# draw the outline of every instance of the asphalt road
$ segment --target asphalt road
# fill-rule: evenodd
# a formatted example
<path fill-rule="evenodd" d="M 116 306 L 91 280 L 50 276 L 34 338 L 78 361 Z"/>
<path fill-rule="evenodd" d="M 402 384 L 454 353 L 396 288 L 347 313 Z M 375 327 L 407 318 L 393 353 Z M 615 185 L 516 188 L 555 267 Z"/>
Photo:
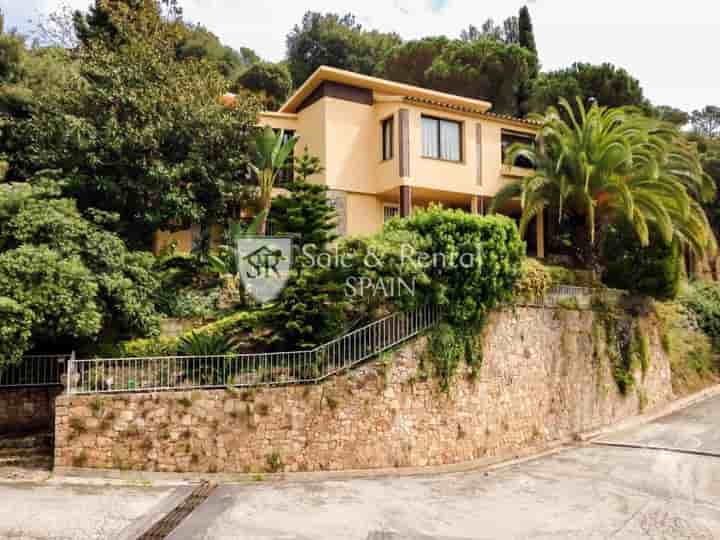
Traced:
<path fill-rule="evenodd" d="M 423 477 L 222 486 L 172 534 L 172 540 L 228 540 L 245 539 L 320 540 L 324 539 L 371 540 L 564 539 L 720 539 L 720 458 L 667 451 L 590 445 L 487 473 L 480 472 Z M 616 442 L 641 443 L 693 450 L 720 450 L 720 398 L 715 398 L 667 418 L 609 438 Z"/>
<path fill-rule="evenodd" d="M 491 471 L 418 477 L 223 485 L 172 533 L 172 540 L 324 540 L 334 540 L 605 539 L 720 540 L 720 396 L 647 425 L 603 438 L 608 442 L 654 446 L 717 453 L 718 457 L 673 451 L 593 445 L 567 450 L 553 455 Z M 179 502 L 192 487 L 74 487 L 56 483 L 0 484 L 0 539 L 73 540 L 132 538 Z"/>

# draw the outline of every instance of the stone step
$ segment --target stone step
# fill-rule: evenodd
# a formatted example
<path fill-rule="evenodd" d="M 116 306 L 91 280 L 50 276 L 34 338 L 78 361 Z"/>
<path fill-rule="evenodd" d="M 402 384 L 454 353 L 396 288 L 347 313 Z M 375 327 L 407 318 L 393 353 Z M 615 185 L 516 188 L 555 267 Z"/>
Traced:
<path fill-rule="evenodd" d="M 20 457 L 16 456 L 14 457 L 0 457 L 0 470 L 4 468 L 10 467 L 30 469 L 52 469 L 52 456 L 36 456 Z"/>
<path fill-rule="evenodd" d="M 16 448 L 0 448 L 0 458 L 17 457 L 40 456 L 52 456 L 52 448 L 49 446 L 36 447 Z"/>
<path fill-rule="evenodd" d="M 50 434 L 46 432 L 41 433 L 21 434 L 4 434 L 0 435 L 0 450 L 5 449 L 31 448 L 38 447 L 51 447 L 52 443 L 52 438 Z"/>

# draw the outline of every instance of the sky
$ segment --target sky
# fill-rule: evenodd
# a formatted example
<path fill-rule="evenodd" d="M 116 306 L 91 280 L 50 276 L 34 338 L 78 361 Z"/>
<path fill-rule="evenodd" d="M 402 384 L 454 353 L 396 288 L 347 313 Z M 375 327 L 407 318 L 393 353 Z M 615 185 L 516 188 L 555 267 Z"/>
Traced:
<path fill-rule="evenodd" d="M 576 61 L 599 63 L 606 61 L 625 68 L 640 81 L 647 97 L 656 105 L 670 105 L 690 112 L 709 104 L 720 105 L 720 74 L 715 57 L 720 26 L 720 3 L 715 0 L 688 0 L 681 2 L 666 0 L 305 0 L 181 0 L 186 19 L 202 24 L 219 36 L 222 42 L 235 48 L 248 46 L 266 60 L 277 61 L 284 57 L 286 35 L 307 10 L 319 11 L 352 12 L 363 26 L 398 33 L 405 39 L 441 34 L 455 37 L 471 23 L 479 27 L 486 18 L 494 18 L 498 23 L 527 3 L 532 15 L 541 63 L 544 71 L 566 67 Z M 0 0 L 0 6 L 6 15 L 6 26 L 28 30 L 28 21 L 57 8 L 59 0 Z M 91 0 L 63 0 L 73 7 L 86 8 Z"/>

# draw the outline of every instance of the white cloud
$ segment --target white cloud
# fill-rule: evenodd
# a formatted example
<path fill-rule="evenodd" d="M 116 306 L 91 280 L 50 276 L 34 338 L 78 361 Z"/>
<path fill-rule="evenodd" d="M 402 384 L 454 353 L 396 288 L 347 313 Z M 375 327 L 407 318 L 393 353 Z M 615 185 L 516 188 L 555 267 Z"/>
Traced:
<path fill-rule="evenodd" d="M 447 6 L 439 11 L 431 11 L 430 0 L 278 0 L 271 2 L 240 0 L 181 0 L 187 18 L 201 23 L 220 36 L 222 41 L 234 47 L 249 46 L 267 59 L 280 60 L 285 54 L 285 36 L 294 25 L 299 23 L 305 11 L 352 12 L 362 24 L 385 31 L 394 31 L 407 39 L 436 34 L 455 36 L 469 24 L 480 25 L 488 16 L 498 21 L 514 13 L 526 2 L 530 6 L 543 68 L 554 69 L 570 65 L 573 61 L 610 62 L 625 68 L 640 80 L 648 97 L 655 102 L 688 109 L 697 108 L 709 103 L 720 103 L 720 72 L 714 68 L 713 56 L 720 27 L 720 3 L 712 0 L 695 0 L 682 3 L 621 0 L 532 0 L 447 0 Z M 46 12 L 57 0 L 0 0 L 0 6 L 6 11 L 9 26 L 23 24 L 22 18 L 38 9 Z M 89 4 L 89 0 L 69 0 L 76 8 Z"/>

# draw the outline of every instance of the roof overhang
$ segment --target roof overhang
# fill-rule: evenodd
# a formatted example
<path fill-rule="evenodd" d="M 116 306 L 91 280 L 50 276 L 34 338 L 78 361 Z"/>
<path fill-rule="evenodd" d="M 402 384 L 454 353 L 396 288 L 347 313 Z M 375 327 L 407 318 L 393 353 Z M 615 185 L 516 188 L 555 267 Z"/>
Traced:
<path fill-rule="evenodd" d="M 432 101 L 446 105 L 483 112 L 488 111 L 493 105 L 489 102 L 445 93 L 365 75 L 326 66 L 320 66 L 287 101 L 278 112 L 283 113 L 296 113 L 306 99 L 324 82 L 328 81 L 371 90 L 376 93 L 386 96 L 397 96 Z"/>

